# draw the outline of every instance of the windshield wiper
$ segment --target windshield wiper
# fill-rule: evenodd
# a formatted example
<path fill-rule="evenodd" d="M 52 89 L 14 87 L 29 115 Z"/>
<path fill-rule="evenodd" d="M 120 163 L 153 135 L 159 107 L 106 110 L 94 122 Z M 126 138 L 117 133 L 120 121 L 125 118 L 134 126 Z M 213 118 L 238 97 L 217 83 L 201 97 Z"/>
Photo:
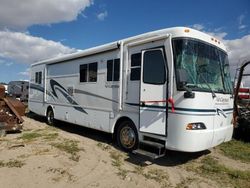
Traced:
<path fill-rule="evenodd" d="M 212 97 L 215 98 L 216 96 L 215 92 L 213 90 L 210 86 L 209 84 L 203 76 L 201 73 L 200 76 L 205 84 L 207 85 L 212 94 Z"/>

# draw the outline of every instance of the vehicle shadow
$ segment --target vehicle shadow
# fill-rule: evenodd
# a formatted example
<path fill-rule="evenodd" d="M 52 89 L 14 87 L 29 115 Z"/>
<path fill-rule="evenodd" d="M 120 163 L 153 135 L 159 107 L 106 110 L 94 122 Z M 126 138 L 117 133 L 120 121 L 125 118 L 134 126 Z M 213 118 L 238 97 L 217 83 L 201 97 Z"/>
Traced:
<path fill-rule="evenodd" d="M 124 160 L 135 165 L 147 166 L 148 162 L 152 164 L 156 164 L 162 166 L 176 166 L 187 163 L 187 162 L 208 154 L 211 153 L 209 150 L 207 150 L 200 152 L 195 152 L 191 153 L 187 152 L 180 152 L 176 151 L 166 150 L 166 154 L 165 156 L 158 159 L 153 160 L 145 156 L 137 155 L 136 155 L 132 153 L 128 153 L 128 157 Z M 67 122 L 57 121 L 55 125 L 54 126 L 59 129 L 67 132 L 88 138 L 92 140 L 104 143 L 109 145 L 119 150 L 121 149 L 114 143 L 114 142 L 111 134 L 77 125 L 68 123 Z M 30 118 L 43 123 L 46 122 L 46 118 L 40 116 L 33 113 L 29 113 L 25 115 Z"/>
<path fill-rule="evenodd" d="M 193 160 L 197 159 L 202 156 L 207 155 L 212 152 L 208 150 L 207 150 L 199 152 L 193 152 L 191 153 L 187 152 L 183 152 L 168 150 L 166 150 L 166 152 L 165 156 L 162 157 L 154 160 L 149 158 L 149 157 L 138 155 L 133 154 L 129 154 L 129 158 L 126 159 L 126 161 L 132 163 L 136 165 L 146 166 L 152 164 L 156 164 L 162 166 L 168 166 L 168 167 L 181 165 Z"/>
<path fill-rule="evenodd" d="M 89 128 L 74 124 L 68 123 L 69 122 L 58 121 L 58 119 L 55 123 L 54 127 L 55 127 L 66 132 L 68 132 L 74 134 L 75 134 L 86 137 L 93 140 L 109 144 L 111 145 L 112 143 L 112 135 L 109 133 L 107 133 Z M 27 113 L 26 116 L 42 123 L 46 123 L 46 118 L 33 113 Z"/>

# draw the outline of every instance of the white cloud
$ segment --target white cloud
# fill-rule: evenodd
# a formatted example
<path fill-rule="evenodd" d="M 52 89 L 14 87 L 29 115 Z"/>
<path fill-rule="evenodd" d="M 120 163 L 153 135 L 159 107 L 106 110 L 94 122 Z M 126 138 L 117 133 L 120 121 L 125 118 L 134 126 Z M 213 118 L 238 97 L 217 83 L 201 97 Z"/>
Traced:
<path fill-rule="evenodd" d="M 98 19 L 102 21 L 108 16 L 108 12 L 106 11 L 99 13 L 97 16 Z"/>
<path fill-rule="evenodd" d="M 238 63 L 239 65 L 245 61 L 250 61 L 250 55 L 249 51 L 250 45 L 250 35 L 246 35 L 239 39 L 229 40 L 225 40 L 223 41 L 226 46 L 227 46 L 228 50 L 228 51 L 230 62 L 233 66 L 237 66 Z"/>
<path fill-rule="evenodd" d="M 9 66 L 13 65 L 13 62 L 11 62 L 7 60 L 1 59 L 0 57 L 0 65 L 4 65 L 9 67 Z"/>
<path fill-rule="evenodd" d="M 201 24 L 193 24 L 191 27 L 197 30 L 201 30 L 200 31 L 204 29 L 205 27 Z"/>
<path fill-rule="evenodd" d="M 59 42 L 55 42 L 50 40 L 46 40 L 42 38 L 32 36 L 28 34 L 18 32 L 4 31 L 0 31 L 0 58 L 9 59 L 13 60 L 17 62 L 28 63 L 33 63 L 37 61 L 50 58 L 59 56 L 63 54 L 66 54 L 71 53 L 77 51 L 76 49 L 73 49 L 63 45 Z"/>
<path fill-rule="evenodd" d="M 0 29 L 6 28 L 10 29 L 23 30 L 32 25 L 39 24 L 48 24 L 71 21 L 77 19 L 77 16 L 83 12 L 86 8 L 93 4 L 93 0 L 24 0 L 26 1 L 18 0 L 1 0 L 0 11 Z"/>
<path fill-rule="evenodd" d="M 30 68 L 28 68 L 24 71 L 22 72 L 18 72 L 20 73 L 18 74 L 26 77 L 30 75 Z"/>
<path fill-rule="evenodd" d="M 242 14 L 238 17 L 238 29 L 241 30 L 245 29 L 247 26 L 248 25 L 243 24 L 244 18 L 245 20 L 245 16 L 246 15 Z"/>

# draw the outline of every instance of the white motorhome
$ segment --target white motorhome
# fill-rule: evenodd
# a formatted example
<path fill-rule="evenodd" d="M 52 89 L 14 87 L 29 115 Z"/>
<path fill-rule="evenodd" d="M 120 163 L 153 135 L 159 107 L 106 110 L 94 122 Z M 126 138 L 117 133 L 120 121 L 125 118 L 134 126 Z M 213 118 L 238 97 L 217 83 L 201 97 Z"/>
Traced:
<path fill-rule="evenodd" d="M 156 158 L 164 154 L 165 148 L 173 150 L 192 152 L 201 151 L 218 145 L 224 142 L 231 140 L 233 129 L 232 121 L 233 105 L 232 90 L 228 59 L 225 46 L 215 38 L 196 30 L 182 27 L 176 27 L 151 32 L 118 41 L 54 59 L 45 60 L 31 65 L 31 74 L 29 96 L 29 109 L 39 115 L 46 116 L 49 124 L 53 124 L 55 119 L 72 123 L 111 133 L 115 136 L 120 147 L 125 150 L 152 155 Z M 159 149 L 159 153 L 154 155 L 141 149 L 141 145 L 149 145 Z"/>

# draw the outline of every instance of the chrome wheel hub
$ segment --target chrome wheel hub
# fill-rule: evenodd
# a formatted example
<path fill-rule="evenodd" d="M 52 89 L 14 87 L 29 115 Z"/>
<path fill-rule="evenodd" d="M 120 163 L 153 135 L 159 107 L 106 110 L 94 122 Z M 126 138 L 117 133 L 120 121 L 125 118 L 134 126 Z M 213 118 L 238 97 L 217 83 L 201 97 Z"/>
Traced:
<path fill-rule="evenodd" d="M 134 131 L 131 127 L 127 126 L 125 126 L 121 129 L 120 134 L 120 138 L 121 144 L 125 147 L 130 149 L 130 148 L 134 147 L 136 140 L 136 136 Z"/>

